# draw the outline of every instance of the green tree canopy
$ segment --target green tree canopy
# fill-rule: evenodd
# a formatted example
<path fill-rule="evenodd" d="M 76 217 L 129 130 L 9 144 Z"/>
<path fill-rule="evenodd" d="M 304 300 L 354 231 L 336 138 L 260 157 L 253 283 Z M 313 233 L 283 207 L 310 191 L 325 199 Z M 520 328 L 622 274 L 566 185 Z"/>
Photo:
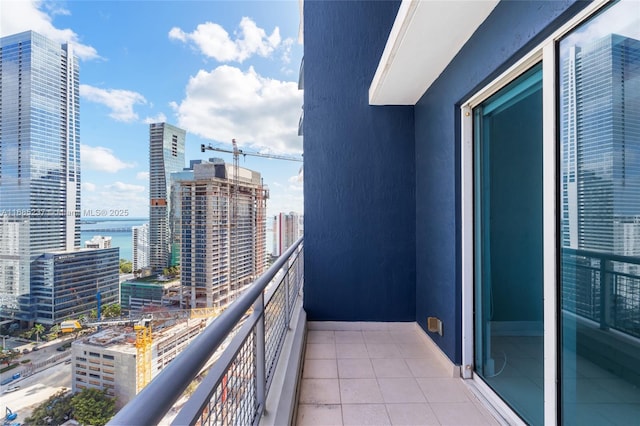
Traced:
<path fill-rule="evenodd" d="M 7 352 L 2 351 L 1 353 L 0 351 L 0 363 L 4 363 L 8 366 L 11 362 L 11 361 L 20 356 L 20 354 L 13 351 L 5 351 Z"/>
<path fill-rule="evenodd" d="M 70 418 L 72 410 L 71 403 L 72 395 L 70 392 L 68 395 L 66 390 L 58 392 L 45 401 L 34 409 L 30 417 L 25 419 L 25 423 L 29 425 L 42 425 L 46 424 L 55 425 L 60 425 Z"/>
<path fill-rule="evenodd" d="M 73 417 L 79 422 L 84 425 L 103 426 L 112 418 L 115 413 L 115 400 L 106 395 L 106 390 L 100 390 L 91 388 L 87 388 L 73 396 L 71 401 L 71 405 L 73 409 Z"/>
<path fill-rule="evenodd" d="M 112 304 L 110 305 L 104 306 L 102 309 L 102 317 L 105 318 L 117 318 L 121 316 L 121 306 L 118 304 Z"/>
<path fill-rule="evenodd" d="M 132 262 L 125 259 L 120 259 L 120 264 L 119 262 L 120 268 L 120 272 L 123 273 L 131 273 L 133 269 L 132 264 Z"/>
<path fill-rule="evenodd" d="M 40 335 L 45 332 L 45 328 L 42 324 L 36 323 L 33 328 L 32 330 L 36 337 L 37 342 L 39 342 L 40 338 Z"/>

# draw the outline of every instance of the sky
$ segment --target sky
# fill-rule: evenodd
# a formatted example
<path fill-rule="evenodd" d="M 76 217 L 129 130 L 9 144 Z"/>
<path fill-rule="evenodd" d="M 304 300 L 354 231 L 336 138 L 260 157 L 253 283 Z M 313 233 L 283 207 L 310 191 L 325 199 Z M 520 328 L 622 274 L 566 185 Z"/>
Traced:
<path fill-rule="evenodd" d="M 231 139 L 235 138 L 241 150 L 299 157 L 302 153 L 302 137 L 297 134 L 303 96 L 297 85 L 303 49 L 299 39 L 300 12 L 298 0 L 277 1 L 63 1 L 3 0 L 0 4 L 0 37 L 31 29 L 60 43 L 70 43 L 80 62 L 80 125 L 83 210 L 127 211 L 129 217 L 148 217 L 149 123 L 166 122 L 186 130 L 185 166 L 192 159 L 222 158 L 232 164 L 232 155 L 210 151 L 201 154 L 200 145 L 207 144 L 224 149 L 231 149 Z M 240 158 L 240 166 L 259 171 L 271 193 L 266 207 L 269 217 L 281 212 L 303 212 L 302 163 L 247 156 Z"/>

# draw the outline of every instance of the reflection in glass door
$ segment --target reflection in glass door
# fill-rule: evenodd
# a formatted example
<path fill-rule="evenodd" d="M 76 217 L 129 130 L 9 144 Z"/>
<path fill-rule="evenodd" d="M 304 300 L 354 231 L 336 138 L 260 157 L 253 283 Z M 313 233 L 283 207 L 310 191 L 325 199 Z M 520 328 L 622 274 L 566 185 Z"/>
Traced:
<path fill-rule="evenodd" d="M 474 244 L 475 372 L 530 425 L 543 425 L 543 298 L 542 217 L 542 65 L 538 64 L 492 96 L 474 109 Z"/>
<path fill-rule="evenodd" d="M 564 425 L 640 425 L 640 4 L 636 1 L 621 1 L 615 3 L 567 35 L 560 43 L 560 88 L 561 216 L 561 418 Z"/>

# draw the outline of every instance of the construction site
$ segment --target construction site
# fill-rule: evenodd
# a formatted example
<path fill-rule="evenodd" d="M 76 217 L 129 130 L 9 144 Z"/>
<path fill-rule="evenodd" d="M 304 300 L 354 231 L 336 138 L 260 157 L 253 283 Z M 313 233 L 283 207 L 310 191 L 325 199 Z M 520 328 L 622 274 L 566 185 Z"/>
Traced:
<path fill-rule="evenodd" d="M 209 322 L 219 314 L 222 309 L 177 310 L 146 312 L 137 319 L 117 319 L 81 324 L 76 321 L 67 321 L 61 325 L 64 331 L 69 332 L 96 328 L 96 332 L 73 341 L 71 358 L 72 368 L 72 387 L 73 393 L 85 388 L 105 389 L 108 396 L 116 398 L 117 408 L 121 408 L 139 392 L 196 337 L 202 332 Z"/>
<path fill-rule="evenodd" d="M 180 265 L 181 269 L 181 282 L 185 307 L 193 308 L 222 306 L 232 301 L 248 285 L 264 272 L 266 265 L 266 203 L 268 191 L 262 182 L 260 173 L 242 167 L 234 168 L 218 159 L 212 159 L 207 162 L 193 163 L 193 179 L 180 181 L 181 247 Z"/>

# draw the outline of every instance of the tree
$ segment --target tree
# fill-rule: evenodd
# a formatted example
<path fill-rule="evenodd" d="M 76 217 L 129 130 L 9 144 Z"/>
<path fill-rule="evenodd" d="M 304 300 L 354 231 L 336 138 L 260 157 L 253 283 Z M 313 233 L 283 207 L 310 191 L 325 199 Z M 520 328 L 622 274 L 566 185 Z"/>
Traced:
<path fill-rule="evenodd" d="M 61 332 L 61 328 L 59 324 L 54 324 L 49 330 L 49 335 L 54 339 L 58 337 Z"/>
<path fill-rule="evenodd" d="M 103 307 L 102 310 L 102 317 L 105 318 L 117 318 L 121 316 L 121 308 L 119 304 L 111 304 L 113 305 L 108 305 Z"/>
<path fill-rule="evenodd" d="M 133 269 L 132 262 L 129 261 L 125 259 L 120 259 L 120 272 L 123 273 L 131 273 Z"/>
<path fill-rule="evenodd" d="M 42 324 L 36 323 L 33 328 L 32 330 L 36 337 L 37 342 L 39 343 L 40 335 L 45 332 L 45 328 Z"/>
<path fill-rule="evenodd" d="M 106 395 L 106 390 L 101 390 L 90 388 L 86 388 L 74 396 L 71 401 L 71 405 L 73 409 L 73 417 L 82 424 L 97 426 L 103 426 L 112 418 L 115 413 L 115 400 Z"/>
<path fill-rule="evenodd" d="M 67 390 L 62 390 L 53 395 L 48 399 L 34 409 L 30 417 L 26 418 L 25 423 L 32 425 L 42 425 L 44 424 L 59 425 L 68 420 L 72 415 L 72 409 L 71 404 L 72 394 L 67 394 Z"/>
<path fill-rule="evenodd" d="M 9 351 L 4 351 L 0 352 L 0 363 L 5 363 L 8 367 L 9 365 L 13 359 L 17 358 L 20 354 L 11 350 Z"/>

